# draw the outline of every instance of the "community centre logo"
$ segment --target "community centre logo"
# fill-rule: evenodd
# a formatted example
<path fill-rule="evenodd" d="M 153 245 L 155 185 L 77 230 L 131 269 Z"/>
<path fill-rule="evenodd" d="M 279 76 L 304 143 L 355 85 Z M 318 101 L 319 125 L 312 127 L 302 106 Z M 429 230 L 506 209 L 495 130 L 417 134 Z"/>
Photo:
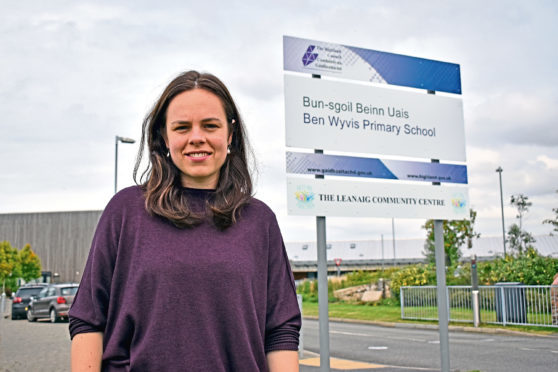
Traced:
<path fill-rule="evenodd" d="M 464 212 L 466 209 L 467 201 L 464 195 L 460 193 L 453 195 L 451 201 L 452 206 L 455 212 L 460 213 Z"/>
<path fill-rule="evenodd" d="M 314 203 L 315 195 L 310 186 L 298 186 L 297 191 L 295 191 L 294 195 L 297 201 L 297 207 L 306 209 L 314 207 Z"/>
<path fill-rule="evenodd" d="M 305 53 L 302 58 L 302 61 L 304 66 L 308 66 L 310 64 L 315 61 L 318 56 L 318 53 L 313 53 L 313 52 L 316 47 L 313 45 L 309 45 Z"/>

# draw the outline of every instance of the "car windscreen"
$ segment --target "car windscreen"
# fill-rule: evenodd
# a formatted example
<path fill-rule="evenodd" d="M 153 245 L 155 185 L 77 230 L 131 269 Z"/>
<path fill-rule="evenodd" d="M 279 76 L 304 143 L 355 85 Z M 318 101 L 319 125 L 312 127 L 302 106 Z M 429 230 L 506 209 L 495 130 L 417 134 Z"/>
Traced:
<path fill-rule="evenodd" d="M 36 295 L 44 288 L 42 287 L 37 287 L 35 288 L 21 288 L 17 291 L 16 296 L 19 297 L 28 297 Z"/>
<path fill-rule="evenodd" d="M 64 287 L 62 288 L 61 289 L 61 294 L 62 296 L 66 296 L 75 295 L 75 294 L 77 291 L 78 287 Z"/>

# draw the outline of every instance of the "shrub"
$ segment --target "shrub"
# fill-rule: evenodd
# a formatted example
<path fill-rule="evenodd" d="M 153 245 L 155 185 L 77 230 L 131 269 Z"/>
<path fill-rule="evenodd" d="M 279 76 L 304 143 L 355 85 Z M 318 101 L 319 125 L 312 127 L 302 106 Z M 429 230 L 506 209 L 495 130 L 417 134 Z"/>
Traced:
<path fill-rule="evenodd" d="M 493 261 L 481 263 L 479 265 L 479 284 L 491 285 L 500 282 L 520 282 L 526 285 L 548 285 L 552 283 L 553 277 L 558 271 L 558 259 L 550 257 L 541 256 L 534 248 L 530 247 L 523 255 L 517 256 L 509 255 L 504 258 L 497 259 Z"/>
<path fill-rule="evenodd" d="M 399 271 L 393 273 L 391 277 L 391 288 L 392 294 L 399 302 L 400 298 L 400 286 L 414 286 L 435 285 L 436 281 L 435 267 L 432 265 L 427 265 L 419 264 L 417 265 L 409 266 L 399 270 Z"/>

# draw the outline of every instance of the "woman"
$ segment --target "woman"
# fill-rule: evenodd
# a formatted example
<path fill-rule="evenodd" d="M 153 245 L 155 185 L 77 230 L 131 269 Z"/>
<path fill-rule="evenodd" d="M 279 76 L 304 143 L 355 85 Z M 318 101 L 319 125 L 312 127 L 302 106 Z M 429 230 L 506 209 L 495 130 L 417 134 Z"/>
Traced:
<path fill-rule="evenodd" d="M 140 185 L 122 190 L 109 202 L 99 222 L 81 283 L 70 312 L 72 370 L 135 371 L 299 371 L 297 354 L 300 319 L 293 279 L 277 222 L 273 213 L 264 203 L 251 197 L 252 185 L 247 164 L 247 149 L 244 126 L 233 100 L 224 84 L 213 75 L 189 71 L 178 76 L 169 84 L 143 123 L 141 147 L 133 174 L 136 179 L 145 140 L 149 151 L 149 164 Z"/>

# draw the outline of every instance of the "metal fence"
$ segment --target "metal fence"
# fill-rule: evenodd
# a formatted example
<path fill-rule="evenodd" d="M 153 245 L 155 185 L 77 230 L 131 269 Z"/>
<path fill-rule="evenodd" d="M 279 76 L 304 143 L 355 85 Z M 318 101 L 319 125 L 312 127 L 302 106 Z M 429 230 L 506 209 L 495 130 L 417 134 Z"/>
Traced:
<path fill-rule="evenodd" d="M 541 286 L 511 285 L 507 282 L 492 286 L 479 286 L 478 297 L 478 312 L 481 323 L 524 325 L 551 327 L 558 327 L 558 286 Z M 402 319 L 431 320 L 438 320 L 436 286 L 427 286 L 415 287 L 405 286 L 400 288 L 401 314 Z M 473 322 L 473 292 L 471 286 L 447 286 L 447 293 L 449 320 L 453 322 Z"/>

